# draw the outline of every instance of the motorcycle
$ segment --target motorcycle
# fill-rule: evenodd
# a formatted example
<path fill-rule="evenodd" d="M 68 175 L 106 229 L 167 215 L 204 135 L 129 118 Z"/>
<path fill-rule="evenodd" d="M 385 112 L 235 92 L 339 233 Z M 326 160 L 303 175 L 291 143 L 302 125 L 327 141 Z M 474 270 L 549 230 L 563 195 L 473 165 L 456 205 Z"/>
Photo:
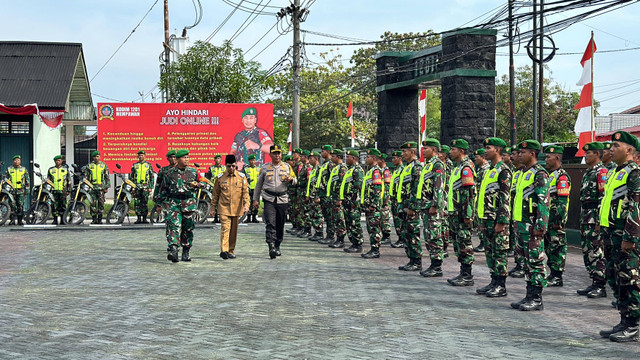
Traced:
<path fill-rule="evenodd" d="M 130 205 L 129 205 L 132 200 L 132 192 L 137 188 L 136 184 L 121 173 L 114 173 L 117 177 L 121 179 L 122 183 L 115 188 L 116 195 L 113 206 L 108 212 L 106 220 L 108 224 L 122 224 L 129 211 Z M 116 163 L 116 167 L 121 171 L 121 165 Z"/>
<path fill-rule="evenodd" d="M 152 224 L 155 223 L 164 223 L 165 219 L 165 212 L 161 205 L 154 203 L 150 213 L 150 221 Z M 156 163 L 156 166 L 159 171 L 162 168 L 160 164 Z"/>
<path fill-rule="evenodd" d="M 91 204 L 93 200 L 91 193 L 93 186 L 91 183 L 82 172 L 78 172 L 78 167 L 75 163 L 71 165 L 76 171 L 76 173 L 70 170 L 74 178 L 78 176 L 79 180 L 78 182 L 73 188 L 72 192 L 75 196 L 69 202 L 63 216 L 63 223 L 70 225 L 78 225 L 83 223 L 89 212 L 89 204 Z"/>
<path fill-rule="evenodd" d="M 198 182 L 199 180 L 200 185 L 198 188 L 197 197 L 196 195 L 197 203 L 197 207 L 194 216 L 194 222 L 197 224 L 201 224 L 205 223 L 209 215 L 212 197 L 213 189 L 213 185 L 211 181 L 203 177 L 199 177 Z M 198 168 L 198 174 L 200 165 L 198 163 L 194 163 L 195 167 Z"/>
<path fill-rule="evenodd" d="M 5 222 L 10 218 L 11 212 L 10 204 L 14 201 L 13 193 L 13 187 L 10 181 L 4 178 L 2 178 L 0 182 L 0 226 L 4 225 Z M 3 162 L 0 162 L 0 171 L 4 164 Z"/>
<path fill-rule="evenodd" d="M 31 191 L 31 205 L 25 216 L 27 224 L 44 224 L 51 214 L 51 207 L 54 202 L 54 198 L 52 192 L 55 185 L 40 172 L 34 169 L 34 174 L 40 178 L 41 184 L 34 186 Z M 34 163 L 34 168 L 39 169 L 40 168 L 39 163 Z"/>

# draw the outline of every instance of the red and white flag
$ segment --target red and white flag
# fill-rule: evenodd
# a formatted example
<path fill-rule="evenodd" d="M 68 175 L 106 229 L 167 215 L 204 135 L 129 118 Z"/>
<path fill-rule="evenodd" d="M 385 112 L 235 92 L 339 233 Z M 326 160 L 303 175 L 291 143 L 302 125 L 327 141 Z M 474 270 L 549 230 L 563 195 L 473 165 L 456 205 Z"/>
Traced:
<path fill-rule="evenodd" d="M 574 109 L 579 109 L 579 113 L 574 128 L 574 132 L 579 135 L 578 153 L 575 155 L 579 156 L 583 151 L 581 150 L 585 140 L 594 141 L 595 139 L 591 132 L 595 131 L 592 127 L 593 87 L 593 78 L 592 67 L 593 55 L 597 50 L 595 42 L 592 35 L 584 54 L 580 62 L 583 68 L 582 76 L 576 85 L 583 87 L 581 91 L 579 103 L 574 106 Z M 587 135 L 583 135 L 583 133 L 587 133 Z"/>
<path fill-rule="evenodd" d="M 350 101 L 348 106 L 347 113 L 347 117 L 351 125 L 351 147 L 355 147 L 355 130 L 354 123 L 352 118 L 353 112 L 353 105 Z"/>
<path fill-rule="evenodd" d="M 292 153 L 292 122 L 290 125 L 290 131 L 288 136 L 287 141 L 289 144 L 289 150 L 288 155 L 291 155 Z"/>
<path fill-rule="evenodd" d="M 426 137 L 426 89 L 422 89 L 420 94 L 419 103 L 420 129 L 420 138 L 418 144 L 419 145 L 420 161 L 424 163 L 424 157 L 422 153 L 422 142 Z"/>

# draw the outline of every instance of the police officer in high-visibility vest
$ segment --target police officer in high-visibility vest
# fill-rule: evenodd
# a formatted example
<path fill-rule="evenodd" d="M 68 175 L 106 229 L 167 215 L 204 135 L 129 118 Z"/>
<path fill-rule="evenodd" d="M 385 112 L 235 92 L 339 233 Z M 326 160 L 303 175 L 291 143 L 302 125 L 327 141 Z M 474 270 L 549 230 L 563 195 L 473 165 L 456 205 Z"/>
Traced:
<path fill-rule="evenodd" d="M 406 265 L 399 266 L 399 270 L 408 271 L 420 271 L 422 268 L 422 247 L 420 241 L 420 217 L 422 210 L 422 201 L 418 199 L 417 192 L 422 165 L 417 158 L 417 142 L 406 142 L 399 147 L 402 151 L 402 159 L 405 165 L 399 177 L 397 193 L 396 199 L 400 206 L 400 213 L 403 219 L 402 230 L 402 234 L 405 244 L 405 252 L 410 261 Z"/>
<path fill-rule="evenodd" d="M 418 199 L 422 201 L 422 212 L 424 241 L 427 249 L 429 251 L 431 264 L 428 268 L 420 272 L 421 275 L 427 277 L 441 277 L 443 274 L 441 269 L 444 254 L 444 250 L 442 228 L 443 212 L 446 202 L 446 196 L 444 192 L 445 186 L 445 165 L 438 156 L 440 149 L 440 142 L 435 139 L 426 139 L 422 141 L 422 150 L 425 160 L 425 164 L 420 174 L 420 179 L 418 184 L 417 195 Z"/>
<path fill-rule="evenodd" d="M 382 155 L 378 149 L 370 148 L 367 152 L 366 165 L 370 167 L 362 180 L 362 185 L 360 191 L 360 201 L 365 215 L 370 244 L 371 248 L 368 252 L 360 255 L 366 259 L 381 257 L 379 251 L 381 242 L 383 227 L 382 221 L 383 217 L 381 211 L 384 203 L 385 195 L 383 194 L 384 188 L 383 171 L 378 165 L 378 161 Z"/>
<path fill-rule="evenodd" d="M 30 178 L 28 170 L 25 167 L 21 166 L 21 155 L 15 155 L 12 157 L 13 165 L 8 168 L 5 177 L 11 184 L 13 188 L 12 193 L 14 200 L 10 205 L 11 207 L 11 222 L 7 225 L 15 225 L 15 221 L 17 220 L 18 225 L 23 225 L 24 207 L 25 196 L 29 193 L 30 185 Z"/>
<path fill-rule="evenodd" d="M 491 284 L 476 290 L 478 294 L 490 297 L 502 297 L 507 295 L 506 289 L 507 267 L 507 252 L 509 245 L 510 199 L 510 194 L 512 175 L 511 170 L 502 160 L 503 151 L 506 147 L 505 141 L 499 138 L 493 137 L 484 140 L 485 158 L 491 162 L 490 168 L 484 172 L 477 197 L 477 216 L 481 223 L 480 227 L 484 233 L 486 261 L 491 277 Z"/>
<path fill-rule="evenodd" d="M 62 165 L 63 160 L 62 155 L 58 155 L 53 158 L 54 160 L 55 166 L 49 168 L 47 174 L 47 178 L 54 184 L 54 188 L 52 194 L 54 198 L 54 202 L 52 208 L 52 213 L 54 218 L 53 225 L 62 224 L 62 217 L 64 213 L 66 204 L 67 196 L 71 192 L 72 181 L 69 170 Z"/>
<path fill-rule="evenodd" d="M 102 220 L 104 209 L 104 205 L 105 199 L 104 195 L 108 190 L 110 186 L 109 170 L 106 164 L 100 160 L 100 152 L 96 150 L 91 153 L 92 161 L 82 169 L 87 179 L 92 183 L 93 187 L 91 194 L 93 201 L 90 207 L 90 211 L 92 218 L 92 224 L 102 224 Z"/>
<path fill-rule="evenodd" d="M 210 166 L 205 174 L 205 178 L 209 179 L 212 186 L 215 186 L 215 182 L 219 175 L 223 173 L 226 169 L 222 162 L 221 155 L 217 154 L 214 158 L 214 165 Z M 212 222 L 216 223 L 220 223 L 217 211 Z"/>
<path fill-rule="evenodd" d="M 543 310 L 542 290 L 546 285 L 546 259 L 544 249 L 544 235 L 548 228 L 549 208 L 549 191 L 548 174 L 542 165 L 538 163 L 537 157 L 541 149 L 540 143 L 534 140 L 527 140 L 519 143 L 520 158 L 521 164 L 525 167 L 517 182 L 513 208 L 516 227 L 523 245 L 526 270 L 527 294 L 521 301 L 511 303 L 512 308 L 524 311 Z"/>
<path fill-rule="evenodd" d="M 475 170 L 473 163 L 466 154 L 470 147 L 465 139 L 454 139 L 450 145 L 450 156 L 453 161 L 454 166 L 448 180 L 447 209 L 449 213 L 449 226 L 451 239 L 453 243 L 455 253 L 460 264 L 460 273 L 455 277 L 447 280 L 452 286 L 474 286 L 472 271 L 472 265 L 474 261 L 474 255 L 471 237 L 471 229 L 474 216 Z"/>
<path fill-rule="evenodd" d="M 612 137 L 612 158 L 617 167 L 609 172 L 600 209 L 600 226 L 607 264 L 606 274 L 609 285 L 613 288 L 621 318 L 620 322 L 611 329 L 600 331 L 600 335 L 616 342 L 638 341 L 639 335 L 640 303 L 640 253 L 638 246 L 640 239 L 640 168 L 632 159 L 635 150 L 640 147 L 637 138 L 633 135 L 623 131 L 616 131 Z"/>
<path fill-rule="evenodd" d="M 131 169 L 130 178 L 136 185 L 136 189 L 134 190 L 135 210 L 137 217 L 136 224 L 144 223 L 145 224 L 149 223 L 147 220 L 149 194 L 153 191 L 154 185 L 154 174 L 153 167 L 150 163 L 146 161 L 146 153 L 143 149 L 137 152 L 138 162 L 134 163 Z"/>
<path fill-rule="evenodd" d="M 345 248 L 343 251 L 353 253 L 358 252 L 362 252 L 362 247 L 363 239 L 362 228 L 360 220 L 361 216 L 361 210 L 360 197 L 364 172 L 359 163 L 359 152 L 355 150 L 348 150 L 346 158 L 347 170 L 340 185 L 339 196 L 339 200 L 342 204 L 344 213 L 346 230 L 351 244 L 350 248 Z"/>
<path fill-rule="evenodd" d="M 244 166 L 243 171 L 248 181 L 249 185 L 249 189 L 250 199 L 253 199 L 255 187 L 256 185 L 258 176 L 260 172 L 260 168 L 256 164 L 256 158 L 255 153 L 248 156 L 249 166 Z M 259 222 L 256 217 L 258 212 L 258 208 L 251 206 L 246 219 L 244 223 L 257 223 Z"/>
<path fill-rule="evenodd" d="M 565 227 L 568 217 L 569 198 L 571 186 L 571 180 L 569 174 L 562 167 L 563 146 L 551 145 L 545 148 L 545 155 L 546 169 L 549 173 L 549 182 L 550 201 L 548 231 L 545 235 L 545 249 L 548 259 L 547 264 L 550 269 L 550 274 L 547 279 L 547 287 L 563 286 L 563 280 L 562 276 L 564 271 L 567 251 L 567 243 Z"/>
<path fill-rule="evenodd" d="M 401 205 L 397 201 L 397 193 L 399 186 L 399 178 L 404 166 L 402 160 L 402 152 L 398 150 L 392 153 L 392 163 L 395 167 L 392 173 L 390 180 L 389 194 L 394 226 L 398 239 L 395 243 L 391 243 L 391 247 L 398 248 L 404 247 L 404 240 L 402 234 L 402 227 L 403 219 L 401 215 Z"/>
<path fill-rule="evenodd" d="M 512 162 L 514 166 L 511 189 L 511 210 L 510 233 L 510 247 L 512 247 L 514 251 L 514 255 L 515 267 L 509 271 L 509 277 L 522 278 L 525 276 L 525 267 L 526 269 L 524 251 L 522 241 L 517 230 L 516 222 L 514 219 L 514 202 L 517 184 L 521 174 L 523 173 L 524 167 L 520 161 L 520 152 L 517 144 L 512 147 Z"/>

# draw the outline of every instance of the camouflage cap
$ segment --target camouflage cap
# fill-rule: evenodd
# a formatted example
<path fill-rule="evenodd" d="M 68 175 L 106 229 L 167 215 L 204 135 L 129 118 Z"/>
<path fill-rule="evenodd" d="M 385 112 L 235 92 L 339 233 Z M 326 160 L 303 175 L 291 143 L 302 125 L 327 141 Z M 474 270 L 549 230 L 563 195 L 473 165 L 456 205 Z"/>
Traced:
<path fill-rule="evenodd" d="M 485 139 L 484 143 L 485 147 L 486 145 L 490 145 L 502 147 L 504 148 L 508 146 L 507 145 L 505 141 L 499 138 L 495 137 L 491 137 L 486 139 Z"/>
<path fill-rule="evenodd" d="M 437 139 L 429 138 L 422 141 L 422 143 L 423 146 L 429 146 L 436 147 L 438 150 L 439 151 L 441 147 L 441 146 L 440 142 Z"/>
<path fill-rule="evenodd" d="M 251 107 L 243 111 L 241 117 L 243 117 L 247 115 L 253 115 L 257 116 L 257 110 L 255 108 Z"/>
<path fill-rule="evenodd" d="M 637 137 L 625 131 L 616 131 L 612 136 L 612 141 L 616 141 L 625 143 L 634 147 L 634 148 L 638 148 L 638 141 Z"/>
<path fill-rule="evenodd" d="M 446 145 L 441 145 L 441 150 L 439 150 L 443 153 L 449 154 L 450 150 L 450 147 Z"/>
<path fill-rule="evenodd" d="M 591 150 L 604 150 L 604 144 L 600 142 L 591 142 L 586 144 L 581 148 L 586 151 Z"/>
<path fill-rule="evenodd" d="M 166 158 L 171 157 L 176 155 L 176 150 L 169 150 L 166 154 Z M 216 157 L 220 157 L 218 156 L 220 155 L 216 156 Z"/>
<path fill-rule="evenodd" d="M 540 151 L 542 147 L 541 146 L 539 142 L 534 140 L 525 140 L 519 144 L 518 149 L 521 150 L 526 149 Z"/>
<path fill-rule="evenodd" d="M 96 150 L 92 152 L 91 155 L 92 158 L 98 155 L 100 155 L 100 152 L 97 150 Z"/>
<path fill-rule="evenodd" d="M 255 154 L 252 154 L 248 156 L 248 160 L 255 160 L 256 158 Z"/>
<path fill-rule="evenodd" d="M 400 147 L 400 149 L 408 149 L 417 148 L 417 143 L 412 141 L 410 141 L 403 143 Z"/>
<path fill-rule="evenodd" d="M 176 152 L 176 158 L 180 158 L 185 156 L 188 155 L 189 155 L 189 150 L 185 149 L 181 149 Z"/>
<path fill-rule="evenodd" d="M 563 154 L 563 152 L 564 148 L 562 146 L 554 145 L 549 145 L 544 149 L 544 153 L 549 154 Z"/>
<path fill-rule="evenodd" d="M 331 153 L 331 155 L 333 155 L 342 156 L 344 152 L 340 149 L 333 149 Z"/>
<path fill-rule="evenodd" d="M 56 155 L 53 159 L 54 161 L 59 160 L 63 159 L 62 158 L 62 155 Z"/>
<path fill-rule="evenodd" d="M 359 152 L 356 150 L 348 150 L 347 152 L 347 156 L 348 155 L 356 157 L 359 157 Z"/>
<path fill-rule="evenodd" d="M 374 148 L 369 148 L 367 151 L 367 155 L 371 155 L 379 157 L 381 157 L 382 154 L 381 153 L 378 149 Z"/>
<path fill-rule="evenodd" d="M 460 149 L 467 150 L 469 149 L 469 145 L 467 141 L 463 139 L 455 139 L 453 140 L 452 140 L 450 145 L 451 147 L 455 147 Z"/>

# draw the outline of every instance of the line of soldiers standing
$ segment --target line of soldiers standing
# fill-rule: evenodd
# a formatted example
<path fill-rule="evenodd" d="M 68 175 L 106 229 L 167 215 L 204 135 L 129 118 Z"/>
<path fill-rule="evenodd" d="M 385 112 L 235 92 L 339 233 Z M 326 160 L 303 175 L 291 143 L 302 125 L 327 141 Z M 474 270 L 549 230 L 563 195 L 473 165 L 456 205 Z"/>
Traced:
<path fill-rule="evenodd" d="M 365 258 L 379 258 L 381 239 L 390 235 L 390 217 L 384 213 L 389 208 L 399 241 L 392 246 L 404 246 L 409 262 L 398 269 L 405 271 L 419 271 L 424 277 L 442 277 L 442 261 L 446 257 L 448 242 L 452 243 L 461 270 L 458 275 L 447 280 L 452 286 L 474 286 L 472 267 L 475 257 L 470 235 L 474 227 L 480 236 L 491 278 L 490 284 L 476 290 L 477 294 L 493 298 L 507 296 L 506 280 L 509 275 L 526 278 L 526 295 L 521 301 L 511 303 L 512 308 L 524 311 L 543 310 L 542 289 L 547 286 L 562 286 L 567 250 L 565 226 L 567 222 L 571 179 L 562 166 L 563 147 L 553 145 L 544 148 L 535 140 L 526 140 L 510 149 L 501 138 L 489 138 L 484 141 L 484 149 L 475 150 L 475 165 L 468 156 L 469 144 L 463 139 L 452 140 L 450 147 L 441 145 L 437 139 L 423 140 L 424 164 L 418 161 L 417 142 L 408 142 L 392 153 L 393 171 L 387 167 L 383 155 L 376 149 L 368 149 L 366 163 L 369 168 L 366 174 L 358 163 L 359 153 L 351 149 L 346 155 L 346 165 L 342 163 L 343 152 L 326 144 L 320 153 L 297 149 L 289 160 L 298 177 L 298 186 L 291 188 L 291 216 L 293 227 L 288 233 L 342 249 L 347 235 L 351 243 L 345 252 L 362 252 L 363 234 L 359 218 L 364 211 L 371 247 L 369 252 L 360 255 Z M 620 342 L 637 340 L 640 315 L 640 254 L 636 245 L 640 240 L 640 169 L 633 159 L 640 160 L 640 144 L 635 136 L 619 130 L 612 137 L 612 143 L 593 142 L 584 146 L 588 170 L 583 177 L 580 197 L 582 245 L 585 265 L 593 282 L 590 286 L 577 292 L 590 298 L 606 297 L 605 281 L 612 287 L 621 316 L 621 322 L 611 329 L 599 332 L 602 336 Z M 428 268 L 422 269 L 421 220 L 424 240 L 431 262 Z M 515 267 L 508 272 L 507 261 L 509 250 L 515 250 Z M 538 153 L 545 152 L 545 167 L 538 163 Z M 323 232 L 323 219 L 326 224 L 326 238 Z"/>

